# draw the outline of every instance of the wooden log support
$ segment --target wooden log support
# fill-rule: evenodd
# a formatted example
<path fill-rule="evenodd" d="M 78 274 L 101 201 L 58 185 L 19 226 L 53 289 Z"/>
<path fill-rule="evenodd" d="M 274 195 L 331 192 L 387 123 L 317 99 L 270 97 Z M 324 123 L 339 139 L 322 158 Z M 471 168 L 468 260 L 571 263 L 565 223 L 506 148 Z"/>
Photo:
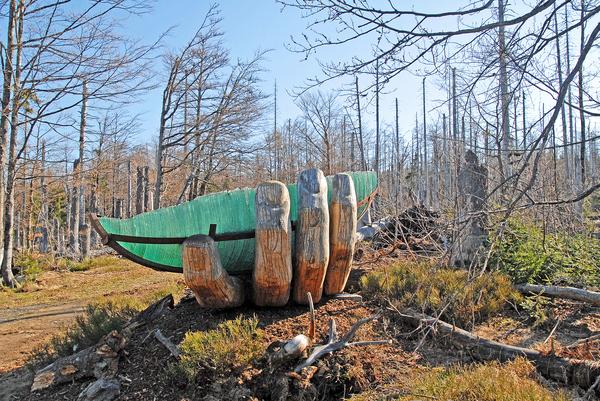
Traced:
<path fill-rule="evenodd" d="M 252 277 L 253 297 L 254 303 L 259 306 L 284 306 L 288 301 L 290 296 L 292 275 L 291 248 L 291 225 L 289 217 L 290 209 L 290 200 L 287 187 L 283 183 L 276 181 L 268 181 L 257 186 L 255 202 L 256 218 L 256 241 L 255 266 Z"/>
<path fill-rule="evenodd" d="M 330 234 L 329 238 L 330 244 L 330 250 L 329 263 L 326 274 L 324 289 L 325 294 L 330 295 L 342 293 L 346 285 L 350 272 L 353 258 L 355 241 L 355 233 L 357 226 L 357 204 L 353 180 L 350 175 L 343 173 L 334 175 L 333 179 L 332 198 L 329 212 L 330 220 Z"/>
<path fill-rule="evenodd" d="M 187 286 L 192 290 L 198 303 L 203 307 L 220 309 L 240 306 L 244 300 L 243 282 L 239 278 L 230 276 L 223 268 L 213 239 L 205 235 L 196 235 L 184 240 L 182 254 L 184 279 Z"/>
<path fill-rule="evenodd" d="M 301 304 L 308 304 L 307 292 L 311 292 L 314 302 L 319 302 L 322 296 L 323 286 L 329 258 L 329 216 L 327 200 L 327 184 L 323 172 L 318 169 L 309 169 L 300 173 L 297 183 L 298 199 L 298 216 L 295 239 L 296 243 L 296 264 L 294 274 L 293 300 Z"/>

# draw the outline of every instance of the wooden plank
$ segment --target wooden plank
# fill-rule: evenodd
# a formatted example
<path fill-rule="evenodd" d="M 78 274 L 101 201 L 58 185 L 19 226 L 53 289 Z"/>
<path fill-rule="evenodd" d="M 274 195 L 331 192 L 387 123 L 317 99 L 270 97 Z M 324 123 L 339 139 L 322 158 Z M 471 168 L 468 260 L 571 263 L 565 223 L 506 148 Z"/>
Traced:
<path fill-rule="evenodd" d="M 322 296 L 325 276 L 329 259 L 329 214 L 327 200 L 327 184 L 323 172 L 318 169 L 308 169 L 299 174 L 297 183 L 298 199 L 298 217 L 295 241 L 296 241 L 296 264 L 294 272 L 294 279 L 293 298 L 295 302 L 302 304 L 308 304 L 307 292 L 311 292 L 314 302 L 319 302 Z"/>
<path fill-rule="evenodd" d="M 276 181 L 268 181 L 257 186 L 255 201 L 256 219 L 256 241 L 255 266 L 252 277 L 253 295 L 254 303 L 259 306 L 283 306 L 288 302 L 291 290 L 292 272 L 291 249 L 291 225 L 289 220 L 290 208 L 290 200 L 287 187 L 283 183 Z"/>
<path fill-rule="evenodd" d="M 355 243 L 355 235 L 357 224 L 357 204 L 353 180 L 349 174 L 341 173 L 334 176 L 332 182 L 332 199 L 329 212 L 330 220 L 330 233 L 329 237 L 330 245 L 330 249 L 329 264 L 327 268 L 324 289 L 326 295 L 338 294 L 344 291 L 351 269 Z"/>
<path fill-rule="evenodd" d="M 193 292 L 197 301 L 202 307 L 220 309 L 240 306 L 244 301 L 244 288 L 242 280 L 236 277 L 231 277 L 223 268 L 213 239 L 205 235 L 197 235 L 184 240 L 182 254 L 184 281 Z"/>

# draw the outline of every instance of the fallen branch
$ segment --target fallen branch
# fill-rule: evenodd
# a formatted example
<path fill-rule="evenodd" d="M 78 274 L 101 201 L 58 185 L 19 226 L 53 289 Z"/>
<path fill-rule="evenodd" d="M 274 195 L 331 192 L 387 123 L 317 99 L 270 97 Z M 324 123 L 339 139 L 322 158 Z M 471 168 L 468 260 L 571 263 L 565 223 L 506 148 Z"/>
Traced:
<path fill-rule="evenodd" d="M 168 310 L 174 307 L 174 297 L 170 294 L 151 305 L 128 322 L 124 327 L 121 333 L 114 331 L 106 335 L 95 345 L 82 350 L 76 353 L 59 359 L 42 369 L 36 372 L 32 386 L 30 391 L 37 391 L 55 385 L 83 378 L 92 377 L 109 379 L 114 377 L 117 373 L 119 357 L 126 344 L 126 339 L 134 329 L 150 322 L 161 316 Z"/>
<path fill-rule="evenodd" d="M 111 378 L 115 376 L 117 372 L 119 355 L 126 345 L 126 338 L 116 331 L 112 331 L 101 339 L 96 345 L 82 350 L 72 355 L 61 358 L 44 368 L 36 372 L 31 389 L 31 391 L 36 391 L 47 388 L 54 385 L 70 382 L 74 380 L 90 377 L 101 378 Z"/>
<path fill-rule="evenodd" d="M 307 292 L 307 297 L 309 304 L 310 319 L 310 323 L 308 333 L 308 337 L 312 343 L 313 340 L 314 341 L 316 334 L 316 320 L 315 315 L 314 304 L 312 298 L 312 294 L 309 292 Z"/>
<path fill-rule="evenodd" d="M 598 334 L 582 339 L 578 340 L 566 346 L 565 348 L 569 349 L 577 347 L 581 345 L 596 341 L 600 341 L 600 334 Z"/>
<path fill-rule="evenodd" d="M 515 285 L 515 289 L 524 294 L 533 294 L 545 296 L 553 298 L 569 299 L 589 303 L 596 306 L 600 306 L 600 292 L 590 291 L 572 287 L 548 286 L 528 284 L 522 284 L 518 285 Z"/>
<path fill-rule="evenodd" d="M 400 319 L 414 327 L 427 327 L 432 333 L 447 335 L 454 344 L 467 350 L 472 357 L 479 360 L 494 360 L 507 361 L 519 357 L 525 357 L 534 363 L 539 373 L 556 381 L 566 384 L 574 384 L 586 389 L 591 387 L 600 374 L 600 363 L 584 360 L 578 360 L 543 354 L 536 350 L 509 345 L 483 338 L 438 319 L 417 312 L 409 311 L 409 313 L 399 313 Z"/>
<path fill-rule="evenodd" d="M 328 340 L 326 344 L 317 346 L 314 349 L 307 359 L 295 368 L 294 372 L 298 373 L 303 369 L 313 364 L 326 354 L 332 353 L 346 347 L 351 346 L 379 345 L 386 344 L 391 344 L 391 340 L 381 340 L 363 341 L 351 342 L 359 328 L 363 325 L 378 318 L 378 316 L 374 315 L 360 320 L 352 326 L 346 335 L 342 338 L 338 340 L 338 335 L 335 320 L 331 319 L 329 323 L 329 329 Z"/>
<path fill-rule="evenodd" d="M 179 359 L 180 355 L 180 352 L 178 348 L 171 340 L 164 336 L 160 330 L 161 329 L 156 329 L 154 332 L 154 336 L 170 353 L 174 358 Z"/>

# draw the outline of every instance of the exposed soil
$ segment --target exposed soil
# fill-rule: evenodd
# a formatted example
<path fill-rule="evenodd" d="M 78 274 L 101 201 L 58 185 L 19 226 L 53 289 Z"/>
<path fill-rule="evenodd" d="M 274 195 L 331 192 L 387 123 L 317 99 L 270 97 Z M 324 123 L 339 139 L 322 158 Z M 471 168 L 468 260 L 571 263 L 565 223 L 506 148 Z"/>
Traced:
<path fill-rule="evenodd" d="M 34 283 L 27 286 L 27 291 L 21 292 L 0 291 L 0 302 L 3 306 L 0 310 L 0 342 L 2 349 L 0 356 L 0 373 L 7 372 L 23 365 L 32 351 L 72 323 L 77 315 L 81 313 L 87 304 L 108 298 L 133 295 L 139 298 L 182 280 L 182 275 L 158 272 L 115 258 L 115 264 L 82 272 L 60 272 L 50 271 L 42 273 Z"/>

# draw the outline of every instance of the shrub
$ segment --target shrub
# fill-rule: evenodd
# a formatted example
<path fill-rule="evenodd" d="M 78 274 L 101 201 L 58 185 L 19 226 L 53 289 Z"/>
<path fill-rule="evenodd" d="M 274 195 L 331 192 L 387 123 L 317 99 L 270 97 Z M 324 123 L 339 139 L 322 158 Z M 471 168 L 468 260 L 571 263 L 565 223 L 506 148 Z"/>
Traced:
<path fill-rule="evenodd" d="M 491 261 L 493 266 L 509 275 L 517 283 L 529 283 L 594 286 L 600 286 L 600 241 L 584 234 L 552 233 L 545 233 L 540 227 L 511 220 L 507 225 L 505 232 L 494 248 Z"/>
<path fill-rule="evenodd" d="M 410 391 L 411 395 L 400 398 L 400 401 L 417 400 L 429 400 L 434 399 L 443 400 L 482 401 L 565 401 L 569 399 L 564 392 L 553 392 L 545 388 L 535 381 L 536 375 L 534 366 L 527 359 L 519 358 L 513 361 L 503 364 L 496 362 L 492 362 L 471 367 L 453 367 L 449 369 L 436 369 L 424 375 L 413 382 Z"/>
<path fill-rule="evenodd" d="M 42 363 L 47 363 L 56 358 L 72 354 L 80 350 L 96 344 L 103 336 L 114 330 L 121 330 L 127 321 L 133 317 L 138 311 L 134 309 L 126 306 L 118 306 L 111 302 L 104 302 L 106 303 L 88 305 L 82 315 L 77 316 L 74 325 L 61 334 L 51 338 L 49 342 L 42 347 L 34 351 L 31 359 L 28 363 L 35 365 Z"/>
<path fill-rule="evenodd" d="M 202 371 L 217 375 L 222 375 L 233 369 L 245 367 L 264 353 L 263 331 L 258 328 L 258 321 L 256 317 L 250 319 L 238 318 L 220 323 L 215 330 L 188 332 L 180 345 L 181 357 L 179 362 L 174 366 L 173 373 L 182 373 L 190 382 L 194 381 L 198 374 Z"/>
<path fill-rule="evenodd" d="M 453 270 L 436 267 L 429 263 L 423 262 L 417 263 L 401 262 L 384 270 L 373 272 L 361 278 L 361 285 L 365 294 L 381 299 L 388 298 L 399 307 L 414 307 L 427 314 L 440 313 L 443 309 L 442 318 L 462 326 L 470 322 L 480 321 L 502 309 L 507 301 L 520 299 L 519 295 L 512 287 L 509 278 L 500 273 L 487 273 L 470 280 L 467 272 L 463 270 Z"/>
<path fill-rule="evenodd" d="M 44 270 L 45 263 L 47 258 L 32 253 L 26 252 L 19 252 L 14 255 L 13 263 L 14 267 L 20 271 L 25 277 L 25 281 L 35 281 L 39 274 L 41 274 Z"/>

